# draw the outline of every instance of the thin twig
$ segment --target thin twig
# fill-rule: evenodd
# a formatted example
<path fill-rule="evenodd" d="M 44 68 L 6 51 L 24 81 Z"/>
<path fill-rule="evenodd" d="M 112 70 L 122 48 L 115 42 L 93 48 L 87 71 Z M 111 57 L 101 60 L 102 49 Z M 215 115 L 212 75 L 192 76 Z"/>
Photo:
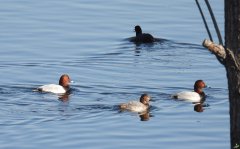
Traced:
<path fill-rule="evenodd" d="M 218 37 L 219 43 L 219 44 L 223 45 L 223 43 L 220 31 L 219 29 L 215 18 L 213 12 L 209 3 L 208 0 L 205 0 L 205 2 L 207 6 L 212 19 L 214 26 L 215 29 Z"/>
<path fill-rule="evenodd" d="M 211 41 L 213 41 L 212 36 L 211 34 L 208 26 L 204 15 L 200 5 L 198 1 L 199 0 L 195 0 L 199 10 L 204 23 L 206 29 L 209 37 Z"/>

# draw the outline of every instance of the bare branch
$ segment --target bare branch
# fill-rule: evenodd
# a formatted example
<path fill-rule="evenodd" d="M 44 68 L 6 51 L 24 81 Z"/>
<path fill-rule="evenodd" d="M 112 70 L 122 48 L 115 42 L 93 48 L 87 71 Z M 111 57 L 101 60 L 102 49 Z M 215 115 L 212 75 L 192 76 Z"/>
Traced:
<path fill-rule="evenodd" d="M 234 54 L 231 50 L 227 49 L 226 49 L 221 45 L 216 44 L 209 40 L 205 39 L 203 42 L 203 46 L 206 48 L 215 55 L 221 64 L 225 65 L 226 59 L 226 58 L 228 59 L 232 59 L 230 60 L 234 63 L 233 67 L 234 66 L 240 70 L 240 65 L 238 61 L 237 62 L 237 58 L 235 58 Z"/>
<path fill-rule="evenodd" d="M 222 60 L 226 59 L 226 52 L 223 46 L 221 45 L 216 44 L 209 40 L 205 39 L 203 42 L 203 46 L 208 49 L 208 50 L 214 54 L 219 58 L 224 59 Z"/>

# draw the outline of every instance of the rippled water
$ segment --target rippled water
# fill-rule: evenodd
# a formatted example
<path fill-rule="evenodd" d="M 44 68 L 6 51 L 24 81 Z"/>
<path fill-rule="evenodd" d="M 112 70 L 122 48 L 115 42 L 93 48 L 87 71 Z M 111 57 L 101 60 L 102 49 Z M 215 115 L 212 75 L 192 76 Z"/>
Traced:
<path fill-rule="evenodd" d="M 90 1 L 80 0 L 59 1 L 55 0 L 49 1 L 12 0 L 2 2 L 0 10 L 1 25 L 0 30 L 0 66 L 1 70 L 0 105 L 0 124 L 1 128 L 0 139 L 0 148 L 8 149 L 17 148 L 82 148 L 86 149 L 113 148 L 162 148 L 197 149 L 210 148 L 225 149 L 230 147 L 228 103 L 228 93 L 224 67 L 219 64 L 214 56 L 201 46 L 202 40 L 207 37 L 201 18 L 194 1 L 183 0 L 179 1 L 162 1 L 152 0 L 145 2 L 123 0 L 118 2 L 106 0 L 100 1 L 94 0 Z M 203 112 L 194 112 L 194 105 L 188 102 L 172 100 L 169 96 L 173 93 L 184 90 L 192 90 L 193 84 L 196 79 L 203 79 L 210 86 L 204 90 L 208 97 L 205 103 Z M 71 95 L 61 100 L 53 94 L 33 92 L 32 90 L 41 85 L 51 83 L 58 83 L 59 76 L 64 73 L 69 74 L 73 81 Z M 152 97 L 151 106 L 149 115 L 140 116 L 136 113 L 124 112 L 119 112 L 116 105 L 133 99 L 137 100 L 142 93 L 149 93 Z M 128 42 L 127 38 L 134 36 L 133 27 L 137 24 L 141 25 L 144 31 L 164 40 L 153 44 L 138 45 Z M 223 30 L 223 1 L 212 0 L 211 3 L 221 29 Z"/>

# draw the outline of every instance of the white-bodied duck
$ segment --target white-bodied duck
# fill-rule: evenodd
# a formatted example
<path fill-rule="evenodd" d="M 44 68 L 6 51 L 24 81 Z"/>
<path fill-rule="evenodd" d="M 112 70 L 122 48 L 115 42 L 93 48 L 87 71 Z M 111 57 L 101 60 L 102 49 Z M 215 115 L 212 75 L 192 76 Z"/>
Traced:
<path fill-rule="evenodd" d="M 197 80 L 194 85 L 194 91 L 183 91 L 172 95 L 172 98 L 185 100 L 188 101 L 196 103 L 199 102 L 203 102 L 205 100 L 206 96 L 204 92 L 203 93 L 203 88 L 207 87 L 206 86 L 206 85 L 203 80 Z"/>
<path fill-rule="evenodd" d="M 128 110 L 134 112 L 139 112 L 139 113 L 147 111 L 149 107 L 149 102 L 151 97 L 147 94 L 142 94 L 139 100 L 140 101 L 131 101 L 127 103 L 124 103 L 119 106 L 121 110 Z"/>
<path fill-rule="evenodd" d="M 49 92 L 59 94 L 63 94 L 69 91 L 70 87 L 70 78 L 67 74 L 63 74 L 60 78 L 59 80 L 59 84 L 50 84 L 41 86 L 37 88 L 38 91 L 45 92 Z"/>

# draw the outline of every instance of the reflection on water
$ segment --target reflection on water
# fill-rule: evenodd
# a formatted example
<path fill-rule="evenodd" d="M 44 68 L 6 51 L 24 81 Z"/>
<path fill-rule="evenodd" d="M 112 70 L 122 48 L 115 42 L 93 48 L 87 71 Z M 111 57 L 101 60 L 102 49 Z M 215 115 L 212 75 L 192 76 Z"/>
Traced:
<path fill-rule="evenodd" d="M 135 53 L 135 56 L 140 56 L 141 50 L 148 50 L 149 51 L 154 50 L 154 46 L 159 45 L 160 45 L 160 46 L 164 44 L 164 42 L 166 42 L 169 40 L 161 39 L 155 39 L 157 40 L 153 43 L 144 43 L 146 44 L 138 43 L 134 43 L 135 45 L 135 51 L 134 49 Z"/>
<path fill-rule="evenodd" d="M 203 106 L 200 102 L 199 104 L 194 105 L 194 111 L 199 112 L 203 112 L 204 110 Z"/>
<path fill-rule="evenodd" d="M 147 113 L 139 114 L 139 116 L 141 121 L 148 121 L 150 118 L 150 113 L 149 112 L 145 112 Z"/>
<path fill-rule="evenodd" d="M 151 117 L 154 115 L 150 114 L 150 110 L 149 110 L 139 113 L 137 113 L 133 112 L 138 115 L 140 119 L 140 121 L 146 121 L 150 120 L 150 116 Z M 127 111 L 120 109 L 119 110 L 120 113 L 125 112 L 129 112 L 131 111 Z M 134 116 L 133 118 L 135 118 Z"/>
<path fill-rule="evenodd" d="M 59 95 L 58 99 L 63 102 L 68 102 L 69 100 L 70 93 L 66 93 L 66 94 Z"/>

